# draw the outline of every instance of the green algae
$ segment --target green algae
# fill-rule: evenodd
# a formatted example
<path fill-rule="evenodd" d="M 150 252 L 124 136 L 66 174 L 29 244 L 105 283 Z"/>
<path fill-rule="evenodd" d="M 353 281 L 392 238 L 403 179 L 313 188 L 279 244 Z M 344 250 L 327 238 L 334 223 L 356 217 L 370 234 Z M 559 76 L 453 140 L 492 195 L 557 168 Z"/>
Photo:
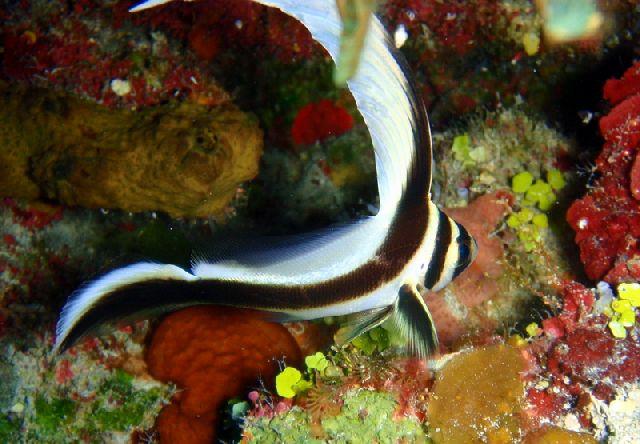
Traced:
<path fill-rule="evenodd" d="M 90 442 L 104 442 L 104 436 L 120 432 L 127 433 L 134 428 L 150 427 L 150 415 L 155 416 L 167 395 L 161 387 L 142 388 L 133 376 L 121 370 L 116 370 L 102 382 L 96 391 L 93 399 L 87 401 L 70 399 L 62 393 L 54 395 L 38 394 L 35 399 L 34 410 L 26 415 L 22 424 L 25 431 L 24 439 L 28 442 L 69 443 L 89 439 Z M 14 433 L 19 424 L 0 424 L 0 435 Z"/>
<path fill-rule="evenodd" d="M 398 404 L 392 394 L 365 390 L 353 390 L 344 394 L 341 412 L 334 416 L 325 416 L 320 419 L 320 427 L 313 427 L 310 415 L 299 407 L 294 407 L 286 413 L 278 415 L 271 419 L 265 418 L 248 418 L 244 433 L 250 442 L 269 443 L 278 443 L 285 439 L 289 443 L 320 443 L 325 442 L 340 443 L 407 442 L 425 443 L 429 441 L 420 423 L 414 418 L 407 417 L 397 420 L 393 417 Z"/>
<path fill-rule="evenodd" d="M 133 385 L 134 377 L 121 370 L 117 370 L 112 378 L 106 381 L 102 386 L 103 400 L 91 413 L 94 422 L 91 427 L 97 431 L 125 431 L 141 423 L 147 411 L 157 405 L 162 398 L 161 390 L 154 388 L 147 390 L 137 391 Z"/>
<path fill-rule="evenodd" d="M 55 434 L 59 430 L 61 426 L 70 424 L 78 407 L 76 402 L 68 399 L 53 398 L 48 400 L 42 396 L 36 397 L 35 407 L 36 413 L 35 424 L 43 436 Z"/>
<path fill-rule="evenodd" d="M 283 123 L 287 127 L 291 124 L 298 110 L 309 103 L 324 99 L 336 99 L 339 95 L 332 78 L 333 64 L 329 60 L 318 59 L 285 63 L 275 58 L 266 57 L 260 65 L 260 75 L 255 76 L 255 65 L 251 61 L 251 68 L 239 69 L 233 79 L 228 79 L 230 89 L 237 89 L 239 104 L 250 103 L 249 107 L 258 117 L 263 128 L 270 128 Z"/>
<path fill-rule="evenodd" d="M 351 343 L 359 350 L 366 355 L 369 356 L 376 351 L 381 352 L 387 349 L 390 345 L 390 339 L 387 330 L 381 327 L 377 327 L 354 338 Z"/>
<path fill-rule="evenodd" d="M 8 418 L 0 415 L 0 442 L 6 443 L 11 442 L 16 442 L 20 428 L 18 424 L 12 421 Z"/>
<path fill-rule="evenodd" d="M 363 390 L 350 395 L 345 396 L 342 413 L 334 417 L 325 418 L 322 422 L 323 430 L 336 442 L 370 443 L 375 442 L 396 442 L 403 439 L 414 442 L 427 442 L 426 437 L 421 426 L 417 421 L 406 418 L 399 421 L 394 420 L 393 416 L 397 403 L 392 394 L 367 391 Z"/>

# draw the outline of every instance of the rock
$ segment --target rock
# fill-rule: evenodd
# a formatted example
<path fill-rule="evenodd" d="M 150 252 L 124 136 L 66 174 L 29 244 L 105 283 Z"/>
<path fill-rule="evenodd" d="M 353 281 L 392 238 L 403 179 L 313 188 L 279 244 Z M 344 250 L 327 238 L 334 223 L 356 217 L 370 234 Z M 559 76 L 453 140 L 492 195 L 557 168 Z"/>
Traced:
<path fill-rule="evenodd" d="M 66 205 L 93 208 L 121 209 L 127 211 L 164 211 L 175 217 L 201 217 L 220 215 L 234 196 L 238 185 L 256 176 L 262 149 L 262 133 L 256 121 L 228 102 L 212 108 L 188 102 L 150 107 L 140 111 L 114 110 L 46 90 L 26 89 L 0 83 L 3 106 L 0 112 L 0 196 L 22 198 L 30 200 L 53 200 Z"/>

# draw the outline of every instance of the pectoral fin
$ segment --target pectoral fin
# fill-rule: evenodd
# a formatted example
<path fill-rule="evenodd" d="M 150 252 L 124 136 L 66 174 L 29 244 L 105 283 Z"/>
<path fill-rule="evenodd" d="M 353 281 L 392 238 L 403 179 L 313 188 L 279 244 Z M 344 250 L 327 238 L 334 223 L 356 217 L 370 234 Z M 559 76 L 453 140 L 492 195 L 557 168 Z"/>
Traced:
<path fill-rule="evenodd" d="M 418 289 L 413 285 L 405 284 L 400 289 L 391 318 L 395 328 L 407 339 L 410 351 L 421 358 L 425 358 L 433 354 L 438 349 L 438 339 L 434 323 L 429 311 Z"/>
<path fill-rule="evenodd" d="M 338 346 L 343 346 L 345 345 L 358 336 L 380 325 L 387 320 L 392 313 L 395 305 L 390 305 L 386 307 L 378 308 L 365 311 L 352 315 L 352 320 L 342 327 L 335 333 L 334 338 L 335 341 Z"/>

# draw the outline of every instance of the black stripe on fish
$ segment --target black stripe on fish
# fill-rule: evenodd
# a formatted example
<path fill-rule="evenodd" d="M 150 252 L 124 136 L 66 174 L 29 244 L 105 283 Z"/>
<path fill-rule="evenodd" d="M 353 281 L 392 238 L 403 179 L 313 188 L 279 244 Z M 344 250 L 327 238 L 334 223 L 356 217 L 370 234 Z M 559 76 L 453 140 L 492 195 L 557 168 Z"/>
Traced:
<path fill-rule="evenodd" d="M 439 212 L 437 232 L 435 240 L 435 244 L 431 258 L 428 264 L 424 282 L 424 286 L 428 289 L 432 289 L 438 282 L 443 274 L 447 252 L 451 245 L 451 236 L 452 234 L 449 219 L 444 212 L 438 210 Z"/>

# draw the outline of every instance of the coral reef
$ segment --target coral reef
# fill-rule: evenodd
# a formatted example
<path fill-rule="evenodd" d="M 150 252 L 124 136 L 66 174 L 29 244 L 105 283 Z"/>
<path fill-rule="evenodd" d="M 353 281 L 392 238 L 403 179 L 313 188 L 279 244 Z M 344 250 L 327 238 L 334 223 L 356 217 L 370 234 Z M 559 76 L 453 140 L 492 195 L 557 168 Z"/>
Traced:
<path fill-rule="evenodd" d="M 257 387 L 259 378 L 268 382 L 272 381 L 278 367 L 278 359 L 285 359 L 288 364 L 297 365 L 301 359 L 299 349 L 293 338 L 283 326 L 263 321 L 260 315 L 246 310 L 237 310 L 220 307 L 192 307 L 167 316 L 154 332 L 146 357 L 150 373 L 159 380 L 173 382 L 181 389 L 169 406 L 165 407 L 158 418 L 157 425 L 161 442 L 172 443 L 210 443 L 215 437 L 215 431 L 219 421 L 218 412 L 227 399 L 237 396 L 253 385 Z"/>
<path fill-rule="evenodd" d="M 504 247 L 501 239 L 492 235 L 509 210 L 509 194 L 502 192 L 481 195 L 466 207 L 456 208 L 446 210 L 447 214 L 466 227 L 478 242 L 478 257 L 451 285 L 437 293 L 427 295 L 426 300 L 435 322 L 441 342 L 445 344 L 451 344 L 467 333 L 478 330 L 491 331 L 495 329 L 498 320 L 487 316 L 488 311 L 480 308 L 482 304 L 499 302 L 505 294 L 505 285 L 500 281 L 504 273 Z"/>
<path fill-rule="evenodd" d="M 560 103 L 587 81 L 600 83 L 604 65 L 610 77 L 627 50 L 636 51 L 640 18 L 632 1 L 583 2 L 576 29 L 590 31 L 587 17 L 604 18 L 595 31 L 559 45 L 549 39 L 559 23 L 549 8 L 563 2 L 518 0 L 435 1 L 387 0 L 377 10 L 408 60 L 434 125 L 435 161 L 433 198 L 477 237 L 481 249 L 475 264 L 441 293 L 425 295 L 441 336 L 442 354 L 425 361 L 407 357 L 395 332 L 387 324 L 367 332 L 342 349 L 332 348 L 332 333 L 345 319 L 275 326 L 248 312 L 202 306 L 175 313 L 150 328 L 146 322 L 122 326 L 99 338 L 88 338 L 57 359 L 48 356 L 55 315 L 63 299 L 96 272 L 141 259 L 188 265 L 192 252 L 205 253 L 211 237 L 225 237 L 228 232 L 277 233 L 305 230 L 376 212 L 375 166 L 369 136 L 349 93 L 333 87 L 332 63 L 302 26 L 281 12 L 244 0 L 177 1 L 133 16 L 127 12 L 133 0 L 5 1 L 0 6 L 0 78 L 4 108 L 0 113 L 0 189 L 4 195 L 47 200 L 47 204 L 6 197 L 0 206 L 0 442 L 210 442 L 212 438 L 250 442 L 569 442 L 633 442 L 640 432 L 640 391 L 638 213 L 640 179 L 637 128 L 640 111 L 640 63 L 606 84 L 603 95 L 611 106 L 599 122 L 605 144 L 584 197 L 574 202 L 566 218 L 573 229 L 588 278 L 602 281 L 593 288 L 581 281 L 580 264 L 570 262 L 574 246 L 566 230 L 565 209 L 578 190 L 574 172 L 578 148 L 566 123 L 577 114 L 585 122 L 600 113 L 600 102 L 577 110 Z M 263 133 L 265 147 L 258 177 L 243 189 L 238 184 L 257 175 Z"/>
<path fill-rule="evenodd" d="M 580 257 L 588 277 L 594 280 L 602 279 L 613 284 L 640 280 L 640 202 L 638 201 L 636 188 L 640 174 L 640 163 L 637 159 L 640 145 L 637 128 L 640 121 L 640 85 L 637 74 L 640 69 L 640 64 L 636 63 L 624 75 L 620 80 L 612 79 L 605 84 L 604 95 L 614 106 L 607 115 L 600 119 L 600 130 L 606 142 L 596 161 L 596 171 L 599 176 L 583 198 L 574 202 L 567 214 L 567 220 L 576 233 L 575 239 L 580 251 Z"/>
<path fill-rule="evenodd" d="M 248 0 L 205 0 L 186 4 L 176 3 L 149 10 L 133 18 L 136 24 L 148 24 L 155 28 L 165 29 L 176 38 L 186 38 L 190 47 L 199 55 L 203 54 L 205 59 L 212 59 L 219 55 L 218 51 L 212 54 L 213 49 L 204 47 L 213 43 L 214 47 L 223 48 L 230 52 L 241 52 L 247 49 L 255 50 L 258 56 L 274 55 L 285 61 L 293 61 L 310 57 L 319 48 L 313 40 L 305 27 L 289 16 L 274 8 L 268 8 Z M 128 7 L 134 2 L 128 1 L 121 1 L 119 7 Z"/>
<path fill-rule="evenodd" d="M 350 347 L 324 355 L 319 353 L 306 357 L 307 370 L 300 380 L 307 381 L 303 389 L 296 391 L 293 399 L 282 398 L 268 393 L 251 392 L 248 397 L 253 406 L 245 413 L 244 442 L 277 442 L 279 436 L 290 436 L 294 442 L 324 442 L 336 439 L 345 439 L 350 442 L 359 442 L 408 440 L 412 442 L 428 442 L 424 426 L 427 393 L 432 381 L 432 374 L 421 361 L 415 359 L 399 358 L 391 354 L 382 355 L 378 353 L 367 355 L 357 348 Z M 279 376 L 287 372 L 294 373 L 294 369 L 288 367 Z"/>
<path fill-rule="evenodd" d="M 135 113 L 127 110 L 107 110 L 98 105 L 46 91 L 20 88 L 1 84 L 0 89 L 4 106 L 0 112 L 0 177 L 0 195 L 31 199 L 45 199 L 71 206 L 77 205 L 90 208 L 118 208 L 130 211 L 163 211 L 175 216 L 201 217 L 221 214 L 235 195 L 238 184 L 257 175 L 262 145 L 261 133 L 253 120 L 229 103 L 212 108 L 195 104 L 163 105 Z"/>
<path fill-rule="evenodd" d="M 439 167 L 435 172 L 435 182 L 448 185 L 441 186 L 438 202 L 446 208 L 464 206 L 479 195 L 511 188 L 513 176 L 526 171 L 536 180 L 545 178 L 545 173 L 560 168 L 562 158 L 569 157 L 574 150 L 573 142 L 556 129 L 552 128 L 540 115 L 533 116 L 521 106 L 517 106 L 469 116 L 464 124 L 451 128 L 444 132 L 434 134 L 434 155 Z"/>
<path fill-rule="evenodd" d="M 0 68 L 0 77 L 34 86 L 54 87 L 111 107 L 135 107 L 156 105 L 174 97 L 187 97 L 199 103 L 214 105 L 226 95 L 212 78 L 206 64 L 199 64 L 197 58 L 183 53 L 181 45 L 161 32 L 150 32 L 133 24 L 127 9 L 132 2 L 113 2 L 85 1 L 73 5 L 63 1 L 45 2 L 35 0 L 22 2 L 14 6 L 5 2 L 0 8 L 3 19 L 3 28 L 0 36 L 3 49 Z"/>
<path fill-rule="evenodd" d="M 446 122 L 479 107 L 494 108 L 500 104 L 513 105 L 522 97 L 532 110 L 553 112 L 557 104 L 555 91 L 567 86 L 575 74 L 587 70 L 606 56 L 608 50 L 637 35 L 637 17 L 630 2 L 596 2 L 609 23 L 618 23 L 629 35 L 612 32 L 612 27 L 604 26 L 595 37 L 552 46 L 543 38 L 549 23 L 544 8 L 537 7 L 541 3 L 557 3 L 522 0 L 427 1 L 411 0 L 389 0 L 384 3 L 383 14 L 387 26 L 392 32 L 399 30 L 408 36 L 402 48 L 412 67 L 412 71 L 418 73 L 423 95 L 434 121 Z M 554 16 L 562 15 L 562 8 L 555 7 Z M 565 13 L 564 17 L 574 17 Z"/>
<path fill-rule="evenodd" d="M 294 152 L 271 148 L 265 151 L 259 176 L 249 187 L 248 211 L 274 223 L 275 228 L 292 226 L 296 228 L 302 227 L 325 226 L 331 222 L 352 220 L 355 216 L 371 214 L 376 209 L 366 204 L 374 201 L 375 191 L 375 165 L 369 138 L 365 127 L 360 125 L 341 136 L 327 139 L 323 142 L 308 146 L 303 150 Z M 277 204 L 284 201 L 289 203 L 285 209 Z"/>
<path fill-rule="evenodd" d="M 527 399 L 529 421 L 532 425 L 551 422 L 579 431 L 592 431 L 598 439 L 612 436 L 607 429 L 612 420 L 602 414 L 614 399 L 616 392 L 629 384 L 636 384 L 640 378 L 640 349 L 637 343 L 637 325 L 632 327 L 629 336 L 623 339 L 616 339 L 607 326 L 608 317 L 604 313 L 611 310 L 612 297 L 611 289 L 603 282 L 595 291 L 573 281 L 565 281 L 561 288 L 562 308 L 556 315 L 542 321 L 542 329 L 535 331 L 531 342 L 527 348 L 527 355 L 529 363 L 527 375 Z"/>

